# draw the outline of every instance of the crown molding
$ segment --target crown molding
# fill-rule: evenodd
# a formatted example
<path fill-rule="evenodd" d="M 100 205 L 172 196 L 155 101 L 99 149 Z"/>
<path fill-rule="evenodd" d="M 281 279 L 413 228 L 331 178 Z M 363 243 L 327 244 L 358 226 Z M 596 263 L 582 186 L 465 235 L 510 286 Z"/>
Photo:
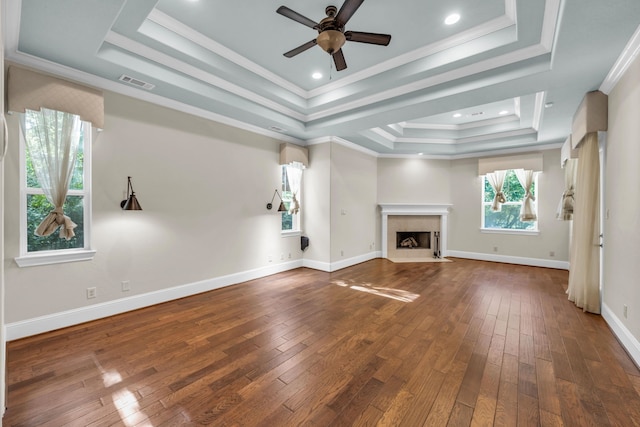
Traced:
<path fill-rule="evenodd" d="M 638 27 L 630 39 L 617 60 L 600 86 L 599 90 L 608 96 L 636 58 L 640 52 L 640 25 Z"/>

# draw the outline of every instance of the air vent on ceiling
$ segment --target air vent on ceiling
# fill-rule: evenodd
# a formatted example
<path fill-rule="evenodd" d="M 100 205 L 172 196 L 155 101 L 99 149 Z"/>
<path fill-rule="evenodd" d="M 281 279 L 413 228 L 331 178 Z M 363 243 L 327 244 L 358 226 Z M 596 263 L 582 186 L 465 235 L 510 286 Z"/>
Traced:
<path fill-rule="evenodd" d="M 479 116 L 484 114 L 484 112 L 481 111 L 477 112 L 471 113 L 471 116 Z"/>
<path fill-rule="evenodd" d="M 277 126 L 270 126 L 270 130 L 281 133 L 284 133 L 286 130 Z"/>
<path fill-rule="evenodd" d="M 119 78 L 120 81 L 130 84 L 134 86 L 148 90 L 154 89 L 155 85 L 147 82 L 142 81 L 138 79 L 123 74 Z"/>

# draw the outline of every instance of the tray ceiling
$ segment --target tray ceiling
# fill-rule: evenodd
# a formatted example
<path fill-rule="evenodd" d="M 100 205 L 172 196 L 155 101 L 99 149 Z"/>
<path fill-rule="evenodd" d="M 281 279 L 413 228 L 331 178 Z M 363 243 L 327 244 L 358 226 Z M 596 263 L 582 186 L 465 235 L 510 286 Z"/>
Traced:
<path fill-rule="evenodd" d="M 317 1 L 263 0 L 255 2 L 187 0 L 11 0 L 4 2 L 6 59 L 95 86 L 133 96 L 302 145 L 325 140 L 347 141 L 381 155 L 425 155 L 449 158 L 495 152 L 535 150 L 558 146 L 569 135 L 572 116 L 586 92 L 599 89 L 640 23 L 640 3 L 636 0 L 459 0 L 454 3 L 431 0 L 412 0 L 399 3 L 365 0 L 347 24 L 346 30 L 392 34 L 388 47 L 349 42 L 342 48 L 349 68 L 336 72 L 329 55 L 316 46 L 290 59 L 282 54 L 314 38 L 318 32 L 276 13 L 277 7 L 284 5 L 317 22 L 321 20 L 329 3 Z M 444 25 L 445 18 L 454 11 L 462 17 L 455 25 Z M 147 89 L 119 80 L 123 75 L 148 84 Z"/>

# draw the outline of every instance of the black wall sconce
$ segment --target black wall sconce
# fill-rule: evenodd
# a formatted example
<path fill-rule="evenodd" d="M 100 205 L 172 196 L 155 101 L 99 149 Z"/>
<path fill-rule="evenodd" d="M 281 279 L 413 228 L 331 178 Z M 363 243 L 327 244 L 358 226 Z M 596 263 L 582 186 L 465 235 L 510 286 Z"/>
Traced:
<path fill-rule="evenodd" d="M 138 201 L 135 195 L 132 185 L 131 181 L 131 177 L 129 175 L 128 179 L 127 190 L 127 198 L 121 201 L 120 205 L 123 210 L 142 210 L 141 206 Z"/>
<path fill-rule="evenodd" d="M 269 210 L 271 210 L 273 206 L 273 202 L 275 198 L 277 194 L 280 200 L 280 204 L 279 207 L 277 211 L 282 212 L 287 211 L 287 210 L 277 189 L 274 192 L 271 202 L 267 203 L 266 208 Z"/>

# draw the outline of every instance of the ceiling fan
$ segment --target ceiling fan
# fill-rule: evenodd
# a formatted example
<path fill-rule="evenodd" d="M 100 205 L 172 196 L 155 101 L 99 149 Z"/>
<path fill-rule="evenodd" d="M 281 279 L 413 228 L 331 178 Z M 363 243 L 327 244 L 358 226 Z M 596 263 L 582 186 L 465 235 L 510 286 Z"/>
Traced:
<path fill-rule="evenodd" d="M 335 6 L 328 6 L 325 10 L 327 16 L 318 23 L 292 10 L 285 6 L 281 6 L 277 9 L 277 13 L 318 31 L 318 37 L 284 54 L 285 57 L 290 58 L 318 45 L 333 57 L 337 72 L 348 68 L 341 47 L 348 41 L 388 46 L 391 35 L 365 32 L 344 31 L 345 25 L 365 0 L 346 0 L 339 11 Z"/>

